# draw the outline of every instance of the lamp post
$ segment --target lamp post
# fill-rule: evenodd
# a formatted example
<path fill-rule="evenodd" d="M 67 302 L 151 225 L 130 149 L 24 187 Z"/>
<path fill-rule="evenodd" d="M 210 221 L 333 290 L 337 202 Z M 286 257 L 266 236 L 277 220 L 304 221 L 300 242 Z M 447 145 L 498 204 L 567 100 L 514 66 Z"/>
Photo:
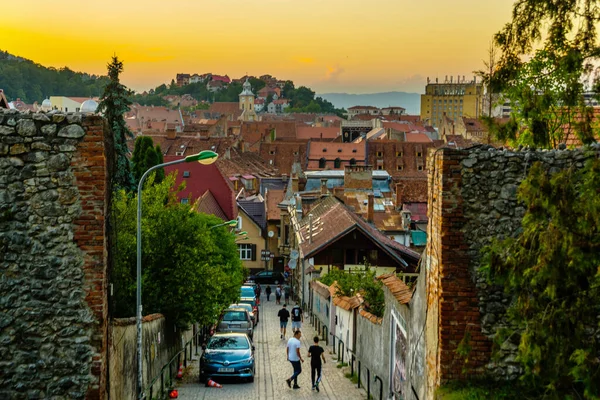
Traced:
<path fill-rule="evenodd" d="M 137 392 L 139 400 L 143 398 L 143 370 L 142 347 L 142 315 L 141 292 L 142 281 L 141 280 L 141 258 L 142 254 L 141 245 L 142 190 L 144 181 L 150 172 L 159 168 L 186 162 L 191 162 L 196 161 L 204 165 L 208 165 L 214 163 L 218 157 L 218 154 L 210 150 L 206 150 L 194 155 L 189 156 L 182 159 L 156 165 L 148 169 L 142 176 L 138 185 L 137 220 L 137 279 L 136 302 L 136 308 L 137 312 L 136 316 L 137 338 L 137 356 L 138 366 L 137 370 L 138 374 L 137 381 Z"/>

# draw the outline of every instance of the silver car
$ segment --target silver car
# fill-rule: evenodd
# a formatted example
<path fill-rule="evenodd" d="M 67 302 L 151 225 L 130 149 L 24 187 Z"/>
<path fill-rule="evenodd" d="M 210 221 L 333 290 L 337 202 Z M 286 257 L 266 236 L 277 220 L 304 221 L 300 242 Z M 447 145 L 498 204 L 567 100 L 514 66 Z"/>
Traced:
<path fill-rule="evenodd" d="M 243 303 L 239 303 L 235 304 L 231 304 L 228 308 L 230 309 L 241 308 L 246 309 L 249 313 L 255 327 L 258 322 L 257 317 L 257 316 L 254 312 L 253 308 L 251 304 Z"/>
<path fill-rule="evenodd" d="M 217 332 L 229 332 L 246 333 L 252 341 L 253 335 L 253 321 L 248 311 L 243 308 L 231 308 L 224 311 L 217 328 Z"/>

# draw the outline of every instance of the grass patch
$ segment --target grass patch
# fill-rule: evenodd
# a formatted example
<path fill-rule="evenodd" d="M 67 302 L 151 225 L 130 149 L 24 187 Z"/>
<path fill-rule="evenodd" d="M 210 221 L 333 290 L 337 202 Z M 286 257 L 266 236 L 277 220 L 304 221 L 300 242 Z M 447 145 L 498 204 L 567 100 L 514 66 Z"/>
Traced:
<path fill-rule="evenodd" d="M 356 373 L 346 373 L 345 376 L 347 378 L 354 384 L 357 384 L 358 382 L 358 377 Z"/>
<path fill-rule="evenodd" d="M 347 364 L 346 362 L 342 363 L 341 362 L 337 364 L 337 368 L 341 368 L 346 367 L 348 366 L 348 362 Z"/>
<path fill-rule="evenodd" d="M 508 382 L 504 383 L 493 383 L 477 382 L 455 383 L 454 382 L 443 386 L 438 389 L 435 396 L 436 400 L 496 400 L 521 399 L 528 399 L 516 384 Z"/>

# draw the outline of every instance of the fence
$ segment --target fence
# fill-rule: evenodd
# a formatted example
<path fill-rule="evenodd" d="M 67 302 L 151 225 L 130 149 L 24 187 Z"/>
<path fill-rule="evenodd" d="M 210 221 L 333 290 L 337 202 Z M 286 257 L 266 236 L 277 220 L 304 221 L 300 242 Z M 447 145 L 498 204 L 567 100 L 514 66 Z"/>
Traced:
<path fill-rule="evenodd" d="M 383 400 L 383 381 L 380 376 L 375 375 L 371 381 L 371 370 L 366 366 L 362 365 L 361 361 L 357 359 L 353 351 L 350 351 L 350 371 L 353 377 L 355 373 L 354 366 L 357 361 L 357 378 L 358 376 L 357 388 L 365 388 L 367 392 L 367 398 L 371 399 L 371 383 L 379 382 L 379 400 Z M 329 328 L 324 324 L 320 320 L 311 310 L 309 310 L 311 323 L 320 336 L 321 335 L 326 342 L 326 345 L 329 345 Z M 346 350 L 344 342 L 339 338 L 332 334 L 332 346 L 333 354 L 337 354 L 337 359 L 341 364 L 344 364 L 344 357 Z M 362 379 L 362 373 L 363 369 L 366 373 L 366 383 Z M 336 341 L 337 343 L 337 353 L 336 352 Z"/>
<path fill-rule="evenodd" d="M 198 349 L 210 336 L 211 326 L 203 326 L 184 346 L 167 364 L 163 366 L 159 374 L 152 379 L 150 383 L 143 392 L 143 399 L 152 400 L 156 398 L 162 399 L 166 397 L 168 391 L 173 385 L 173 379 L 177 374 L 179 365 L 183 365 L 184 368 L 187 368 L 188 362 L 192 362 L 195 347 L 195 356 L 199 355 Z"/>

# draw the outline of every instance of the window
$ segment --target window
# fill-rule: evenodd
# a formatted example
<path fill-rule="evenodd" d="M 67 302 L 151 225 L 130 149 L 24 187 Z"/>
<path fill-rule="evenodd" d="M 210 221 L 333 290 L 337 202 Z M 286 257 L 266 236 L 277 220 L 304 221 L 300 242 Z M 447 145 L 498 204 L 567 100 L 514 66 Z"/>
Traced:
<path fill-rule="evenodd" d="M 417 157 L 422 157 L 422 152 L 417 152 Z"/>
<path fill-rule="evenodd" d="M 181 200 L 181 204 L 187 204 L 189 203 L 189 199 L 187 198 L 182 198 Z"/>
<path fill-rule="evenodd" d="M 183 177 L 186 178 L 188 178 L 190 176 L 190 172 L 188 171 L 184 171 L 183 173 Z"/>
<path fill-rule="evenodd" d="M 248 244 L 238 244 L 238 247 L 240 256 L 240 260 L 252 260 L 253 258 L 253 246 L 255 246 L 256 245 Z"/>
<path fill-rule="evenodd" d="M 269 154 L 271 155 L 275 155 L 275 151 L 274 150 L 270 150 Z"/>
<path fill-rule="evenodd" d="M 356 165 L 356 159 L 354 158 L 353 157 L 350 161 L 350 165 Z"/>
<path fill-rule="evenodd" d="M 421 165 L 418 166 L 418 171 L 422 171 L 423 170 L 423 166 Z"/>
<path fill-rule="evenodd" d="M 341 166 L 341 160 L 340 158 L 336 158 L 334 161 L 334 168 L 340 168 Z"/>
<path fill-rule="evenodd" d="M 397 165 L 397 171 L 402 171 L 403 170 L 403 166 L 401 165 Z"/>
<path fill-rule="evenodd" d="M 384 170 L 383 165 L 378 165 L 377 168 L 377 170 L 383 170 L 383 168 Z"/>
<path fill-rule="evenodd" d="M 379 151 L 377 153 L 377 157 L 382 157 L 383 156 L 383 152 Z"/>
<path fill-rule="evenodd" d="M 403 152 L 401 151 L 397 151 L 396 153 L 396 157 L 401 157 L 403 156 Z"/>
<path fill-rule="evenodd" d="M 319 161 L 319 168 L 325 168 L 326 164 L 326 160 L 325 158 L 321 158 Z"/>
<path fill-rule="evenodd" d="M 325 148 L 323 148 L 322 152 L 327 152 L 327 149 Z"/>

